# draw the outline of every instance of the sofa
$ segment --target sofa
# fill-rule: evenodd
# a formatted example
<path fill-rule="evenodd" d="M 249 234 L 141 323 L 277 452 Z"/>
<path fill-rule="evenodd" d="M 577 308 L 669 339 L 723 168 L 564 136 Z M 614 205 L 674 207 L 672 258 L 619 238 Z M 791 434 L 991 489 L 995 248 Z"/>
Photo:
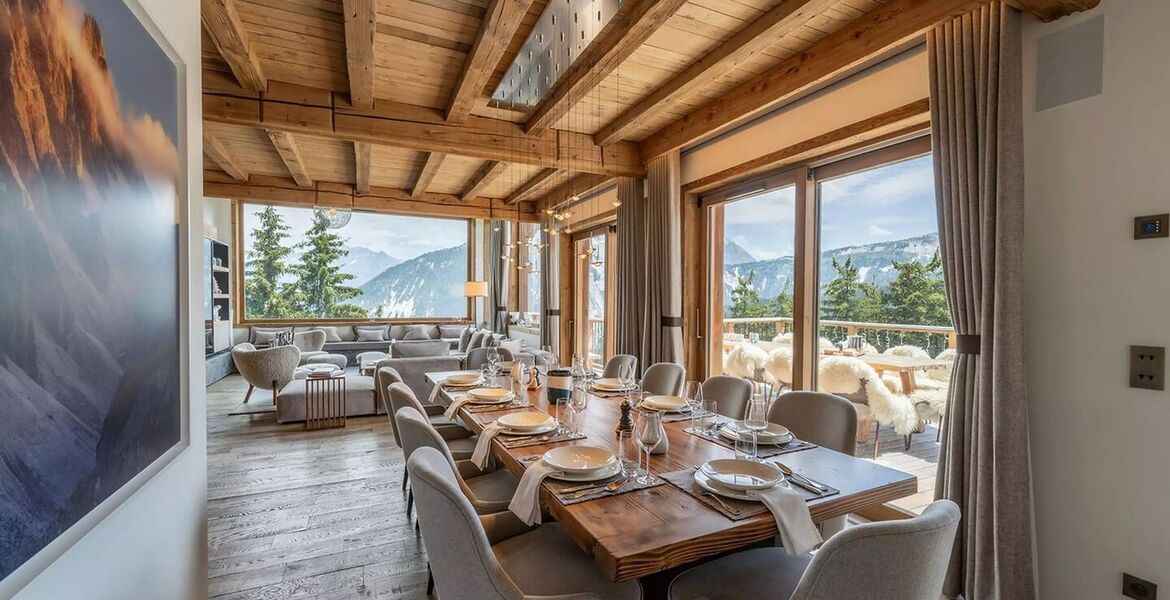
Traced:
<path fill-rule="evenodd" d="M 465 323 L 419 324 L 394 324 L 372 322 L 368 324 L 339 326 L 333 325 L 316 325 L 310 324 L 293 326 L 273 327 L 254 326 L 249 328 L 247 341 L 260 347 L 272 342 L 280 332 L 295 336 L 309 331 L 320 330 L 325 332 L 326 339 L 321 351 L 327 354 L 338 354 L 344 356 L 353 364 L 358 354 L 369 351 L 389 352 L 391 342 L 405 341 L 440 340 L 446 342 L 449 350 L 457 350 L 464 331 L 471 327 Z"/>

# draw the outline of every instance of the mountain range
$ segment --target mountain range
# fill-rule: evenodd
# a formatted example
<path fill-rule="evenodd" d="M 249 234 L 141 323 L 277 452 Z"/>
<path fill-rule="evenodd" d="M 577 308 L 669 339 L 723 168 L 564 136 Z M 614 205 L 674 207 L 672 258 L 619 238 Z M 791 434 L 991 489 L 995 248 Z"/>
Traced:
<path fill-rule="evenodd" d="M 359 246 L 348 247 L 348 254 L 340 266 L 341 270 L 354 276 L 350 283 L 359 287 L 367 283 L 387 269 L 403 262 L 404 261 L 381 251 Z"/>
<path fill-rule="evenodd" d="M 729 239 L 725 241 L 723 258 L 725 267 L 739 264 L 757 262 L 756 258 L 739 244 Z"/>
<path fill-rule="evenodd" d="M 849 257 L 859 269 L 859 280 L 885 287 L 897 274 L 892 262 L 929 262 L 938 250 L 939 244 L 937 232 L 900 240 L 839 248 L 822 252 L 819 265 L 820 279 L 822 287 L 836 278 L 838 274 L 832 263 L 834 258 L 841 262 Z M 725 306 L 730 305 L 730 295 L 737 282 L 737 276 L 747 277 L 752 271 L 756 274 L 753 286 L 764 298 L 775 297 L 787 288 L 787 294 L 793 294 L 793 257 L 787 256 L 769 260 L 733 263 L 725 257 L 724 288 Z M 746 252 L 737 245 L 733 248 L 728 247 L 735 242 L 728 241 L 725 245 L 725 256 L 740 256 Z"/>
<path fill-rule="evenodd" d="M 389 266 L 360 286 L 363 294 L 349 301 L 369 311 L 370 316 L 394 317 L 413 316 L 447 316 L 464 315 L 467 311 L 466 298 L 463 294 L 463 286 L 467 278 L 467 244 L 433 251 Z"/>

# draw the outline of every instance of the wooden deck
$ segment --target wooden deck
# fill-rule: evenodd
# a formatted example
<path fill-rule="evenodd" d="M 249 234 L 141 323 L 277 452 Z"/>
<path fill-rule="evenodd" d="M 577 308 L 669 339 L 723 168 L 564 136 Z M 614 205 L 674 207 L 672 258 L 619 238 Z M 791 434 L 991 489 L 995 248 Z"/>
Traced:
<path fill-rule="evenodd" d="M 347 428 L 310 432 L 297 425 L 277 425 L 274 414 L 228 415 L 241 402 L 247 384 L 236 374 L 208 387 L 208 550 L 210 598 L 231 600 L 268 598 L 329 600 L 425 598 L 426 564 L 421 539 L 405 515 L 405 495 L 401 490 L 403 459 L 385 417 L 349 418 Z M 904 452 L 903 438 L 883 427 L 878 462 L 917 475 L 920 492 L 893 504 L 918 513 L 933 499 L 935 467 L 939 451 L 934 425 L 914 437 L 910 452 Z M 872 457 L 872 443 L 859 446 L 858 456 Z M 253 404 L 264 404 L 264 395 L 254 395 Z"/>

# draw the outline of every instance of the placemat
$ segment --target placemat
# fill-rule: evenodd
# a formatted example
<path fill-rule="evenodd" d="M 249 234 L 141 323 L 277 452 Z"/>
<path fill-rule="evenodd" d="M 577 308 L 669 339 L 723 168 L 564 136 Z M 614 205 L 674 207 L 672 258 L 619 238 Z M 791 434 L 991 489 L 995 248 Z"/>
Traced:
<path fill-rule="evenodd" d="M 632 477 L 615 491 L 608 491 L 604 486 L 579 493 L 561 494 L 561 490 L 574 488 L 586 484 L 573 482 L 564 482 L 557 480 L 545 481 L 560 504 L 568 506 L 608 497 L 620 495 L 638 490 L 654 488 L 666 484 L 665 480 L 655 476 L 651 482 L 644 484 L 638 482 L 636 477 Z M 600 481 L 591 483 L 603 486 L 623 478 L 619 475 Z"/>
<path fill-rule="evenodd" d="M 664 423 L 687 421 L 691 420 L 691 412 L 684 412 L 682 413 L 665 413 L 662 419 Z M 710 411 L 700 410 L 695 416 L 696 419 L 704 419 L 716 415 Z"/>
<path fill-rule="evenodd" d="M 522 400 L 519 402 L 512 402 L 500 405 L 476 405 L 466 404 L 461 408 L 472 414 L 494 412 L 532 407 L 532 404 L 527 400 Z"/>
<path fill-rule="evenodd" d="M 759 458 L 768 458 L 814 448 L 818 447 L 817 445 L 794 438 L 793 441 L 783 444 L 774 446 L 761 444 L 758 448 Z M 709 441 L 716 443 L 734 451 L 735 449 L 734 443 L 724 438 L 717 433 L 713 435 L 709 434 L 704 430 L 697 431 L 689 427 L 682 431 Z"/>
<path fill-rule="evenodd" d="M 566 431 L 560 431 L 551 433 L 539 435 L 525 436 L 509 436 L 502 434 L 498 435 L 496 438 L 504 448 L 511 449 L 520 448 L 530 446 L 558 443 L 586 438 L 585 434 L 577 434 Z"/>
<path fill-rule="evenodd" d="M 660 477 L 731 520 L 738 521 L 769 512 L 766 506 L 761 502 L 739 500 L 720 496 L 715 496 L 697 485 L 693 479 L 695 467 L 659 475 Z M 789 483 L 791 489 L 795 491 L 804 498 L 807 502 L 838 494 L 838 490 L 825 485 L 828 491 L 818 494 L 812 492 L 793 483 Z"/>

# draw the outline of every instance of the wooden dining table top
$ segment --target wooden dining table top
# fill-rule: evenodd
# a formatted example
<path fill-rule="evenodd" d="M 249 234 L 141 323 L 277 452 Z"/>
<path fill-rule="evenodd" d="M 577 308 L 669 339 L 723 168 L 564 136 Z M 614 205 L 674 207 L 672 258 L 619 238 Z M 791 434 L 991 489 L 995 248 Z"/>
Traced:
<path fill-rule="evenodd" d="M 770 539 L 778 533 L 774 518 L 769 512 L 735 522 L 670 483 L 658 486 L 567 506 L 561 504 L 546 485 L 541 492 L 542 503 L 565 531 L 584 550 L 592 556 L 603 572 L 613 581 L 625 581 L 643 577 Z M 808 502 L 813 521 L 820 522 L 917 493 L 916 476 L 821 447 L 816 447 L 773 458 L 801 474 L 839 490 L 839 494 Z M 603 447 L 617 452 L 616 430 L 622 398 L 607 398 L 590 394 L 584 425 L 586 439 L 508 449 L 493 439 L 491 452 L 501 465 L 519 477 L 530 463 L 524 460 L 540 456 L 551 448 L 572 443 Z M 668 453 L 651 457 L 651 472 L 656 475 L 699 466 L 711 459 L 734 457 L 732 449 L 684 432 L 690 420 L 664 424 L 669 442 Z M 509 412 L 537 409 L 551 414 L 544 386 L 536 390 L 525 390 L 532 407 L 473 414 L 461 408 L 459 416 L 473 432 L 481 431 L 484 425 Z M 429 373 L 427 377 L 437 384 L 449 376 L 467 371 Z M 444 389 L 438 396 L 445 405 L 452 401 Z"/>

